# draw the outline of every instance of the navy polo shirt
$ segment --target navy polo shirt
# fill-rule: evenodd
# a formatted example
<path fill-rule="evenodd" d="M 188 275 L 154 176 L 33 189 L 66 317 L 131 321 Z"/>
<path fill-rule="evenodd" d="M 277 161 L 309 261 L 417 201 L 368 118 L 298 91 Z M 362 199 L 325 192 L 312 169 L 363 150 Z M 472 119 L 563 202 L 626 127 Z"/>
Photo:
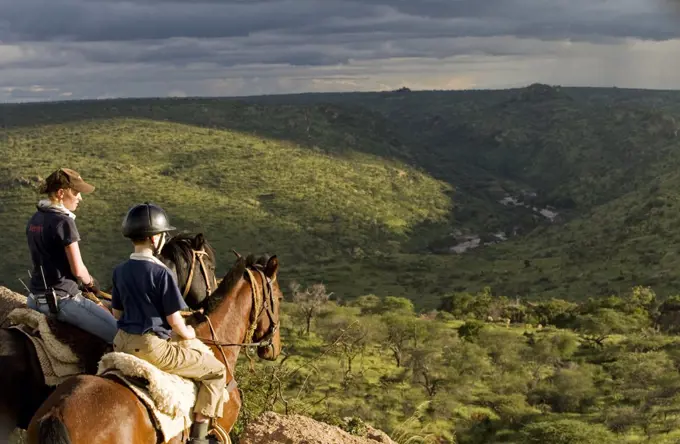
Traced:
<path fill-rule="evenodd" d="M 133 254 L 129 260 L 119 265 L 114 269 L 113 276 L 112 307 L 123 312 L 117 323 L 119 329 L 131 334 L 142 334 L 151 332 L 163 339 L 169 339 L 172 329 L 167 321 L 166 317 L 180 310 L 187 310 L 188 307 L 182 297 L 174 276 L 171 271 L 155 258 Z"/>
<path fill-rule="evenodd" d="M 26 227 L 26 235 L 33 267 L 29 287 L 30 291 L 35 294 L 42 294 L 46 290 L 40 268 L 41 264 L 46 283 L 61 294 L 77 294 L 79 290 L 76 278 L 73 274 L 64 248 L 74 242 L 80 241 L 80 236 L 74 220 L 66 214 L 49 208 L 40 208 L 29 220 Z"/>

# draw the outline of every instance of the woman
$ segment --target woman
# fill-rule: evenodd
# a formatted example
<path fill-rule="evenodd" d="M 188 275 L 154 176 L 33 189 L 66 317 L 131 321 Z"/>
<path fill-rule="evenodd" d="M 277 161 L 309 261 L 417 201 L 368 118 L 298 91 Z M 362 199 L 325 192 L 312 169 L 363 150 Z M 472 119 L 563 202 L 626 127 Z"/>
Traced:
<path fill-rule="evenodd" d="M 46 293 L 49 289 L 53 289 L 57 299 L 56 318 L 64 322 L 72 324 L 95 335 L 111 344 L 117 332 L 116 320 L 110 312 L 83 296 L 80 289 L 97 294 L 99 290 L 97 282 L 90 274 L 83 262 L 79 247 L 80 236 L 75 223 L 75 212 L 82 198 L 82 194 L 94 192 L 94 186 L 87 184 L 76 171 L 62 167 L 50 175 L 41 188 L 41 194 L 47 194 L 47 198 L 39 201 L 36 212 L 27 223 L 26 234 L 33 266 L 29 288 L 30 292 L 27 303 L 29 307 L 46 314 L 51 313 Z"/>

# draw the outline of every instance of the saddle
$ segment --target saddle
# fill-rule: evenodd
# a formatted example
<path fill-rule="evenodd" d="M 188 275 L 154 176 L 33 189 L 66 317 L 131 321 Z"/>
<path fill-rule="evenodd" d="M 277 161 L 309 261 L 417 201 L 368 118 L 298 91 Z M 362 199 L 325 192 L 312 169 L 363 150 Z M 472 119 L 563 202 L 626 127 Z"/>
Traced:
<path fill-rule="evenodd" d="M 6 317 L 13 309 L 18 308 L 26 307 L 27 301 L 27 297 L 19 293 L 14 292 L 6 287 L 0 286 L 0 327 L 4 326 Z"/>
<path fill-rule="evenodd" d="M 99 361 L 103 354 L 112 349 L 110 345 L 101 339 L 73 325 L 59 321 L 33 309 L 20 307 L 14 309 L 7 314 L 5 321 L 6 328 L 17 330 L 26 336 L 33 345 L 39 360 L 46 384 L 50 386 L 56 386 L 68 378 L 80 374 L 95 374 L 97 370 Z"/>
<path fill-rule="evenodd" d="M 181 434 L 187 437 L 193 421 L 193 408 L 195 404 L 198 391 L 198 383 L 186 378 L 163 371 L 146 361 L 128 353 L 110 352 L 101 357 L 97 374 L 99 376 L 113 378 L 133 391 L 140 400 L 146 407 L 155 425 L 156 429 L 163 437 L 164 443 Z M 212 354 L 212 350 L 199 340 L 195 339 L 187 342 L 186 346 L 199 349 Z M 223 398 L 225 403 L 229 400 L 230 394 L 237 389 L 237 383 L 233 378 L 227 385 Z M 222 442 L 229 442 L 228 432 L 216 426 L 215 433 L 220 436 Z"/>

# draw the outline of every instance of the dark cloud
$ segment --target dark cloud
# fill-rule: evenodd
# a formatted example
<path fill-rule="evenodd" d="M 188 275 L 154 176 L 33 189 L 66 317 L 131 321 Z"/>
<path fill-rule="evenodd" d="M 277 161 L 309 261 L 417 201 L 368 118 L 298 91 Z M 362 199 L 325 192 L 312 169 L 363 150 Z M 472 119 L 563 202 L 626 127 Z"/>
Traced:
<path fill-rule="evenodd" d="M 659 5 L 649 1 L 571 0 L 555 0 L 548 2 L 537 0 L 362 0 L 306 0 L 190 2 L 162 1 L 8 0 L 0 0 L 1 21 L 0 38 L 8 42 L 65 40 L 72 41 L 106 41 L 164 39 L 175 37 L 200 38 L 215 38 L 245 36 L 264 32 L 300 35 L 371 34 L 378 38 L 408 38 L 414 35 L 432 37 L 495 36 L 506 35 L 550 39 L 572 38 L 627 37 L 662 39 L 680 35 L 680 28 Z"/>
<path fill-rule="evenodd" d="M 662 42 L 680 37 L 679 4 L 670 0 L 327 0 L 199 0 L 195 1 L 143 0 L 0 0 L 0 101 L 115 96 L 245 94 L 314 90 L 383 89 L 407 83 L 427 87 L 496 87 L 541 81 L 568 80 L 589 84 L 636 82 L 637 87 L 673 83 L 667 75 L 655 74 L 647 85 L 637 67 L 645 63 L 669 63 L 675 48 Z M 640 49 L 629 42 L 659 42 Z"/>
<path fill-rule="evenodd" d="M 300 28 L 324 18 L 338 16 L 350 19 L 358 19 L 367 15 L 377 15 L 381 7 L 371 6 L 358 7 L 351 2 L 330 0 L 320 2 L 309 0 L 288 0 L 265 2 L 167 2 L 162 4 L 143 2 L 93 2 L 73 0 L 0 0 L 3 21 L 8 22 L 7 39 L 39 41 L 53 40 L 105 41 L 159 39 L 178 37 L 213 38 L 236 36 L 246 36 L 252 32 L 271 31 Z"/>

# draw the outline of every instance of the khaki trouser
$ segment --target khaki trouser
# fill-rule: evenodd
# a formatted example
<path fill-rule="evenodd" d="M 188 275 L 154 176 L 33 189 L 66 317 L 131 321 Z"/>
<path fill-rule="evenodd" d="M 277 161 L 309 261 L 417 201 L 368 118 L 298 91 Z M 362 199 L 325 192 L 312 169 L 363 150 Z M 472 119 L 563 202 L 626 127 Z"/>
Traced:
<path fill-rule="evenodd" d="M 164 340 L 153 334 L 149 333 L 142 335 L 130 334 L 119 329 L 113 341 L 114 351 L 129 353 L 154 365 L 164 371 L 200 382 L 194 412 L 202 414 L 208 417 L 217 418 L 222 417 L 226 379 L 226 370 L 224 365 L 213 355 L 189 347 L 187 343 Z"/>

